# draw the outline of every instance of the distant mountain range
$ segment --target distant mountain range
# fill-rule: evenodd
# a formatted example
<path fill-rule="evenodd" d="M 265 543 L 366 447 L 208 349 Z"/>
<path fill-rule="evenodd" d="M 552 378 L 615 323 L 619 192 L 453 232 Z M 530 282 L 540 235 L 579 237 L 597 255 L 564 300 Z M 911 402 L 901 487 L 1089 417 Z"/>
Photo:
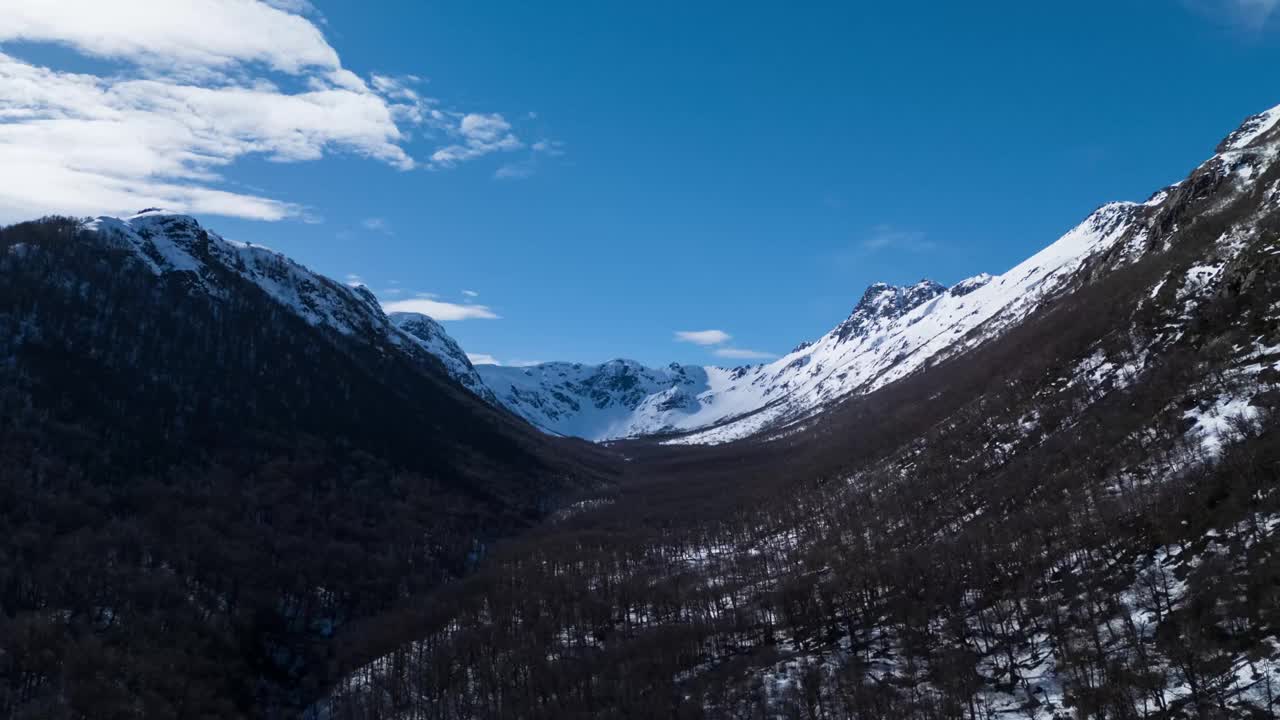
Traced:
<path fill-rule="evenodd" d="M 712 444 L 793 428 L 847 396 L 866 393 L 993 339 L 1097 272 L 1134 262 L 1150 249 L 1171 199 L 1178 196 L 1181 183 L 1160 191 L 1145 203 L 1118 202 L 1104 205 L 1056 242 L 999 276 L 977 275 L 948 288 L 927 279 L 903 288 L 878 282 L 867 288 L 849 316 L 823 336 L 770 363 L 732 368 L 681 365 L 653 368 L 623 358 L 598 365 L 558 362 L 522 367 L 471 364 L 464 351 L 433 318 L 413 313 L 382 314 L 373 295 L 363 287 L 352 288 L 318 275 L 267 249 L 220 240 L 191 250 L 203 231 L 194 219 L 154 210 L 126 219 L 98 218 L 85 226 L 108 240 L 133 249 L 153 272 L 185 272 L 212 293 L 224 292 L 209 281 L 208 260 L 231 267 L 311 324 L 326 326 L 344 334 L 367 334 L 434 356 L 454 380 L 487 402 L 499 404 L 546 432 L 598 441 L 660 435 L 669 443 Z M 1280 112 L 1272 111 L 1253 118 L 1227 139 L 1201 169 L 1229 166 L 1235 182 L 1248 183 L 1263 170 L 1244 150 L 1276 123 Z"/>
<path fill-rule="evenodd" d="M 868 287 L 848 318 L 819 339 L 804 344 L 772 363 L 734 368 L 683 366 L 649 368 L 625 359 L 602 364 L 548 363 L 530 367 L 464 366 L 456 360 L 461 352 L 447 351 L 459 380 L 474 388 L 476 373 L 499 402 L 535 425 L 550 432 L 598 441 L 654 435 L 671 435 L 667 442 L 704 444 L 731 441 L 797 424 L 850 395 L 870 391 L 990 340 L 1082 281 L 1081 271 L 1100 262 L 1114 266 L 1134 261 L 1145 251 L 1151 228 L 1172 188 L 1143 203 L 1114 203 L 1103 206 L 1061 239 L 1000 276 L 978 275 L 948 288 L 927 279 L 901 288 L 878 282 Z"/>
<path fill-rule="evenodd" d="M 1075 288 L 1093 272 L 1132 263 L 1149 251 L 1181 183 L 1160 191 L 1145 203 L 1118 202 L 1104 205 L 1056 242 L 999 276 L 980 274 L 948 288 L 927 279 L 907 287 L 871 284 L 848 317 L 827 334 L 770 363 L 732 368 L 680 365 L 652 368 L 624 358 L 597 365 L 555 362 L 523 367 L 472 364 L 439 325 L 422 316 L 401 315 L 397 325 L 419 327 L 429 349 L 441 357 L 455 378 L 487 399 L 494 399 L 544 431 L 598 441 L 661 435 L 670 443 L 715 444 L 794 426 L 851 394 L 866 393 L 990 340 L 1055 298 Z M 1243 150 L 1280 120 L 1280 109 L 1254 117 L 1226 140 L 1201 170 L 1230 165 L 1237 181 L 1247 183 L 1264 169 Z"/>

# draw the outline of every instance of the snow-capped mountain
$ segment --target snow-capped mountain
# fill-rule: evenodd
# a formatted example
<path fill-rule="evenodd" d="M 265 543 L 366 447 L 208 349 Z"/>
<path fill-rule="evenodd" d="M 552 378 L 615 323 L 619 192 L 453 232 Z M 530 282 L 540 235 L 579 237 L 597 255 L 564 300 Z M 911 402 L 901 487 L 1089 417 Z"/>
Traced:
<path fill-rule="evenodd" d="M 0 576 L 51 577 L 40 568 L 64 567 L 64 577 L 91 578 L 95 568 L 110 569 L 124 595 L 95 596 L 114 618 L 130 617 L 112 642 L 133 643 L 135 659 L 177 638 L 205 637 L 204 667 L 247 667 L 242 688 L 264 688 L 267 676 L 290 677 L 319 654 L 301 649 L 342 632 L 370 613 L 348 607 L 390 608 L 410 587 L 424 593 L 467 572 L 494 538 L 513 534 L 607 477 L 592 448 L 545 435 L 453 382 L 440 362 L 387 319 L 370 293 L 321 277 L 271 251 L 225 241 L 184 216 L 151 212 L 132 218 L 87 221 L 54 216 L 0 228 L 0 454 L 0 522 L 7 536 L 31 538 L 22 569 L 3 559 Z M 0 715 L 61 715 L 57 701 L 14 699 L 7 669 L 17 643 L 7 618 L 0 622 Z M 216 716 L 277 715 L 195 699 L 183 680 L 182 700 L 148 705 L 141 715 L 171 716 L 190 700 Z M 50 585 L 23 607 L 58 607 L 54 625 L 69 629 L 68 595 Z M 279 617 L 261 639 L 240 643 L 252 617 Z M 92 672 L 133 676 L 118 656 Z M 60 526 L 80 535 L 69 545 L 53 535 Z M 290 597 L 305 597 L 312 610 L 295 613 Z M 143 635 L 168 623 L 159 645 Z M 117 540 L 136 543 L 137 552 L 120 553 Z M 270 653 L 236 648 L 275 643 Z M 291 691 L 281 684 L 266 692 L 283 697 Z M 237 684 L 214 681 L 229 696 Z M 101 696 L 89 691 L 89 705 L 101 707 Z"/>
<path fill-rule="evenodd" d="M 557 362 L 525 367 L 480 365 L 475 368 L 484 382 L 502 404 L 530 422 L 550 432 L 599 440 L 650 434 L 668 429 L 675 419 L 696 411 L 701 407 L 700 397 L 710 389 L 709 373 L 719 369 L 673 364 L 665 368 L 649 368 L 630 360 L 615 360 L 599 365 Z"/>
<path fill-rule="evenodd" d="M 480 397 L 492 402 L 494 398 L 484 385 L 461 349 L 433 319 L 412 313 L 385 315 L 376 297 L 362 285 L 347 285 L 312 271 L 280 253 L 258 245 L 232 241 L 205 229 L 193 217 L 158 209 L 150 209 L 128 218 L 99 217 L 84 224 L 83 228 L 108 245 L 129 252 L 147 270 L 156 275 L 177 274 L 185 278 L 190 289 L 228 300 L 236 294 L 235 281 L 246 281 L 262 290 L 266 295 L 313 326 L 330 329 L 344 336 L 355 336 L 394 351 L 406 352 L 425 362 L 442 365 L 447 375 Z"/>
<path fill-rule="evenodd" d="M 1000 276 L 980 275 L 963 281 L 946 291 L 928 280 L 906 289 L 873 284 L 848 320 L 823 337 L 770 364 L 754 367 L 723 392 L 759 398 L 750 414 L 674 441 L 700 443 L 729 441 L 813 415 L 823 407 L 850 394 L 870 392 L 931 364 L 985 342 L 1036 310 L 1045 301 L 1063 291 L 1088 260 L 1105 252 L 1130 233 L 1140 205 L 1118 203 L 1104 206 L 1057 242 Z"/>
<path fill-rule="evenodd" d="M 531 422 L 555 433 L 579 436 L 598 441 L 696 429 L 750 413 L 785 395 L 808 363 L 805 359 L 770 365 L 730 368 L 671 365 L 664 368 L 649 368 L 629 360 L 615 360 L 597 366 L 577 363 L 549 363 L 526 367 L 478 366 L 478 372 L 501 403 Z M 868 288 L 850 316 L 828 335 L 842 342 L 868 337 L 879 327 L 946 292 L 946 288 L 928 279 L 904 288 L 878 283 Z M 803 358 L 816 344 L 804 343 L 788 357 Z M 761 371 L 776 364 L 779 369 L 770 375 Z"/>
<path fill-rule="evenodd" d="M 868 392 L 925 365 L 932 358 L 949 355 L 982 342 L 1035 309 L 1038 302 L 1058 291 L 1087 259 L 1106 250 L 1127 233 L 1140 205 L 1122 203 L 1105 206 L 1053 245 L 997 278 L 986 274 L 963 280 L 950 289 L 928 279 L 902 288 L 879 282 L 868 287 L 850 315 L 830 332 L 771 363 L 734 368 L 673 366 L 665 369 L 650 369 L 622 359 L 598 366 L 556 363 L 520 368 L 479 365 L 478 372 L 503 405 L 544 429 L 597 441 L 662 433 L 698 431 L 671 442 L 710 443 L 729 441 L 814 414 L 829 403 L 855 392 Z"/>
<path fill-rule="evenodd" d="M 325 278 L 266 248 L 229 241 L 205 230 L 191 217 L 153 210 L 125 219 L 99 218 L 86 224 L 97 236 L 131 252 L 153 273 L 185 273 L 192 285 L 216 296 L 227 294 L 227 277 L 245 279 L 310 323 L 347 335 L 361 335 L 416 356 L 435 358 L 450 377 L 483 399 L 500 404 L 545 431 L 598 441 L 672 433 L 671 443 L 717 443 L 738 439 L 802 421 L 851 394 L 868 392 L 987 342 L 1082 283 L 1166 246 L 1177 225 L 1169 209 L 1233 182 L 1239 192 L 1252 191 L 1280 152 L 1274 140 L 1280 107 L 1251 118 L 1218 146 L 1217 153 L 1183 181 L 1157 193 L 1146 203 L 1119 202 L 1103 206 L 1056 242 L 999 276 L 980 274 L 947 288 L 928 279 L 903 288 L 877 282 L 866 290 L 850 315 L 825 335 L 770 363 L 736 368 L 681 366 L 651 368 L 623 359 L 597 365 L 550 363 L 529 367 L 473 366 L 457 343 L 432 318 L 411 314 L 384 315 L 372 293 Z M 1280 188 L 1262 188 L 1271 202 L 1280 201 Z"/>
<path fill-rule="evenodd" d="M 374 295 L 362 286 L 351 287 L 311 271 L 280 253 L 261 246 L 231 241 L 205 229 L 192 217 L 157 209 L 150 209 L 128 218 L 99 217 L 86 223 L 84 227 L 105 242 L 130 252 L 153 274 L 182 273 L 189 279 L 191 287 L 226 299 L 233 291 L 228 283 L 232 277 L 246 280 L 259 287 L 278 303 L 291 309 L 312 325 L 328 327 L 345 335 L 361 333 L 387 334 L 389 326 Z"/>
<path fill-rule="evenodd" d="M 770 363 L 739 368 L 699 367 L 646 368 L 624 359 L 597 366 L 557 363 L 525 368 L 480 366 L 477 371 L 506 407 L 546 430 L 600 440 L 664 433 L 685 433 L 667 441 L 674 443 L 716 443 L 738 439 L 811 417 L 827 406 L 854 393 L 865 393 L 987 342 L 1093 276 L 1133 262 L 1151 250 L 1165 250 L 1167 237 L 1177 228 L 1171 208 L 1231 181 L 1246 193 L 1280 153 L 1273 132 L 1280 119 L 1280 107 L 1251 118 L 1219 146 L 1216 153 L 1186 180 L 1157 193 L 1146 203 L 1118 202 L 1105 205 L 1057 241 L 999 276 L 984 274 L 959 282 L 949 289 L 927 279 L 906 288 L 879 283 L 868 288 L 850 316 L 827 334 Z M 1280 201 L 1280 187 L 1266 189 L 1272 202 Z"/>

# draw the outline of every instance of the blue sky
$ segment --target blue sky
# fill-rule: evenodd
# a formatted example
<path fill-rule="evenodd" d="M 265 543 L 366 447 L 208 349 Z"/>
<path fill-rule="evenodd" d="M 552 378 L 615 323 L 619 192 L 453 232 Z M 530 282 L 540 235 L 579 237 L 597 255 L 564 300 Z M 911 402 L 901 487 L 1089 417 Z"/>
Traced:
<path fill-rule="evenodd" d="M 23 177 L 0 182 L 0 216 L 6 220 L 57 210 L 79 214 L 128 212 L 133 201 L 157 198 L 191 212 L 227 237 L 269 245 L 328 275 L 362 280 L 388 303 L 420 298 L 447 318 L 447 328 L 468 351 L 505 361 L 606 360 L 735 364 L 750 353 L 781 354 L 839 323 L 871 281 L 912 282 L 926 276 L 947 284 L 980 272 L 1001 272 L 1052 241 L 1106 200 L 1141 200 L 1196 166 L 1245 117 L 1280 103 L 1280 55 L 1271 0 L 1126 0 L 1038 3 L 487 2 L 300 0 L 174 0 L 167 17 L 139 22 L 148 0 L 119 0 L 120 34 L 113 35 L 86 0 L 14 0 L 19 9 L 0 21 L 0 99 L 0 158 Z M 79 104 L 100 103 L 111 124 L 85 122 Z M 207 126 L 171 128 L 176 112 L 208 118 Z M 705 344 L 679 341 L 676 332 L 710 330 L 732 337 L 694 335 Z"/>

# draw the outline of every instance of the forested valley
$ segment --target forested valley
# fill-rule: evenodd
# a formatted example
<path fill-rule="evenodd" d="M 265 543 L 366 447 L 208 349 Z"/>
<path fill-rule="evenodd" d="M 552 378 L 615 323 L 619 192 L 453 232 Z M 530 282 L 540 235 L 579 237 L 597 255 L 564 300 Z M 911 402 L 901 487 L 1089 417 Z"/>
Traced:
<path fill-rule="evenodd" d="M 627 476 L 614 491 L 590 498 L 560 520 L 502 546 L 481 571 L 434 600 L 383 618 L 337 656 L 346 678 L 315 711 L 317 717 L 1046 718 L 1266 718 L 1276 713 L 1280 548 L 1280 443 L 1273 414 L 1280 399 L 1277 334 L 1280 271 L 1271 238 L 1243 255 L 1227 288 L 1187 315 L 1149 297 L 1152 282 L 1205 250 L 1190 247 L 1118 270 L 990 346 L 841 408 L 814 426 L 766 443 L 694 450 L 625 442 L 614 447 L 629 458 Z M 1115 307 L 1137 321 L 1117 333 Z M 1218 238 L 1220 228 L 1205 227 L 1201 239 Z"/>
<path fill-rule="evenodd" d="M 11 718 L 251 717 L 362 720 L 401 718 L 1028 718 L 1275 718 L 1280 687 L 1280 426 L 1280 172 L 1275 128 L 1219 155 L 1146 203 L 1117 204 L 1105 217 L 1124 232 L 1018 322 L 887 384 L 739 442 L 696 446 L 666 435 L 599 444 L 547 435 L 455 383 L 443 363 L 390 324 L 369 292 L 345 287 L 261 248 L 225 242 L 186 217 L 143 212 L 130 223 L 51 218 L 0 229 L 0 535 L 0 716 Z"/>
<path fill-rule="evenodd" d="M 1280 435 L 1274 416 L 1280 401 L 1280 214 L 1274 201 L 1277 170 L 1268 166 L 1250 187 L 1236 181 L 1244 158 L 1214 160 L 1134 212 L 1148 213 L 1114 251 L 1083 267 L 1076 288 L 995 340 L 809 420 L 747 442 L 698 449 L 640 440 L 610 446 L 626 458 L 621 481 L 499 549 L 475 575 L 425 603 L 412 603 L 379 619 L 337 654 L 339 682 L 311 713 L 325 718 L 608 717 L 749 718 L 1271 718 L 1277 713 L 1280 601 Z"/>

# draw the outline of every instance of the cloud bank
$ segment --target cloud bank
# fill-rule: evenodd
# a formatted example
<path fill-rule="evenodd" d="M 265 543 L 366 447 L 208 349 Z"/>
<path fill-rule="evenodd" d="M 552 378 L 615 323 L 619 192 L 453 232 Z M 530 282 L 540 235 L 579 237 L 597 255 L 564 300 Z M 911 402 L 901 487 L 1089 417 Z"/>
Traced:
<path fill-rule="evenodd" d="M 500 319 L 500 316 L 487 306 L 475 304 L 459 304 L 428 298 L 418 298 L 395 301 L 383 304 L 384 311 L 388 313 L 397 312 L 408 312 L 426 315 L 438 321 L 455 321 L 475 319 Z"/>
<path fill-rule="evenodd" d="M 161 206 L 178 211 L 271 220 L 306 214 L 299 204 L 230 186 L 223 173 L 237 161 L 252 155 L 287 163 L 317 160 L 332 152 L 356 155 L 402 170 L 449 167 L 495 152 L 524 146 L 502 114 L 452 112 L 414 90 L 418 78 L 373 75 L 368 82 L 343 67 L 339 55 L 307 13 L 315 12 L 304 0 L 167 0 L 161 9 L 153 0 L 7 0 L 0 21 L 0 163 L 0 221 L 53 212 L 78 214 L 131 213 L 142 207 Z M 21 60 L 21 43 L 54 44 L 96 61 L 102 70 L 74 73 Z M 420 127 L 445 138 L 446 145 L 421 164 L 404 149 L 414 128 Z"/>

